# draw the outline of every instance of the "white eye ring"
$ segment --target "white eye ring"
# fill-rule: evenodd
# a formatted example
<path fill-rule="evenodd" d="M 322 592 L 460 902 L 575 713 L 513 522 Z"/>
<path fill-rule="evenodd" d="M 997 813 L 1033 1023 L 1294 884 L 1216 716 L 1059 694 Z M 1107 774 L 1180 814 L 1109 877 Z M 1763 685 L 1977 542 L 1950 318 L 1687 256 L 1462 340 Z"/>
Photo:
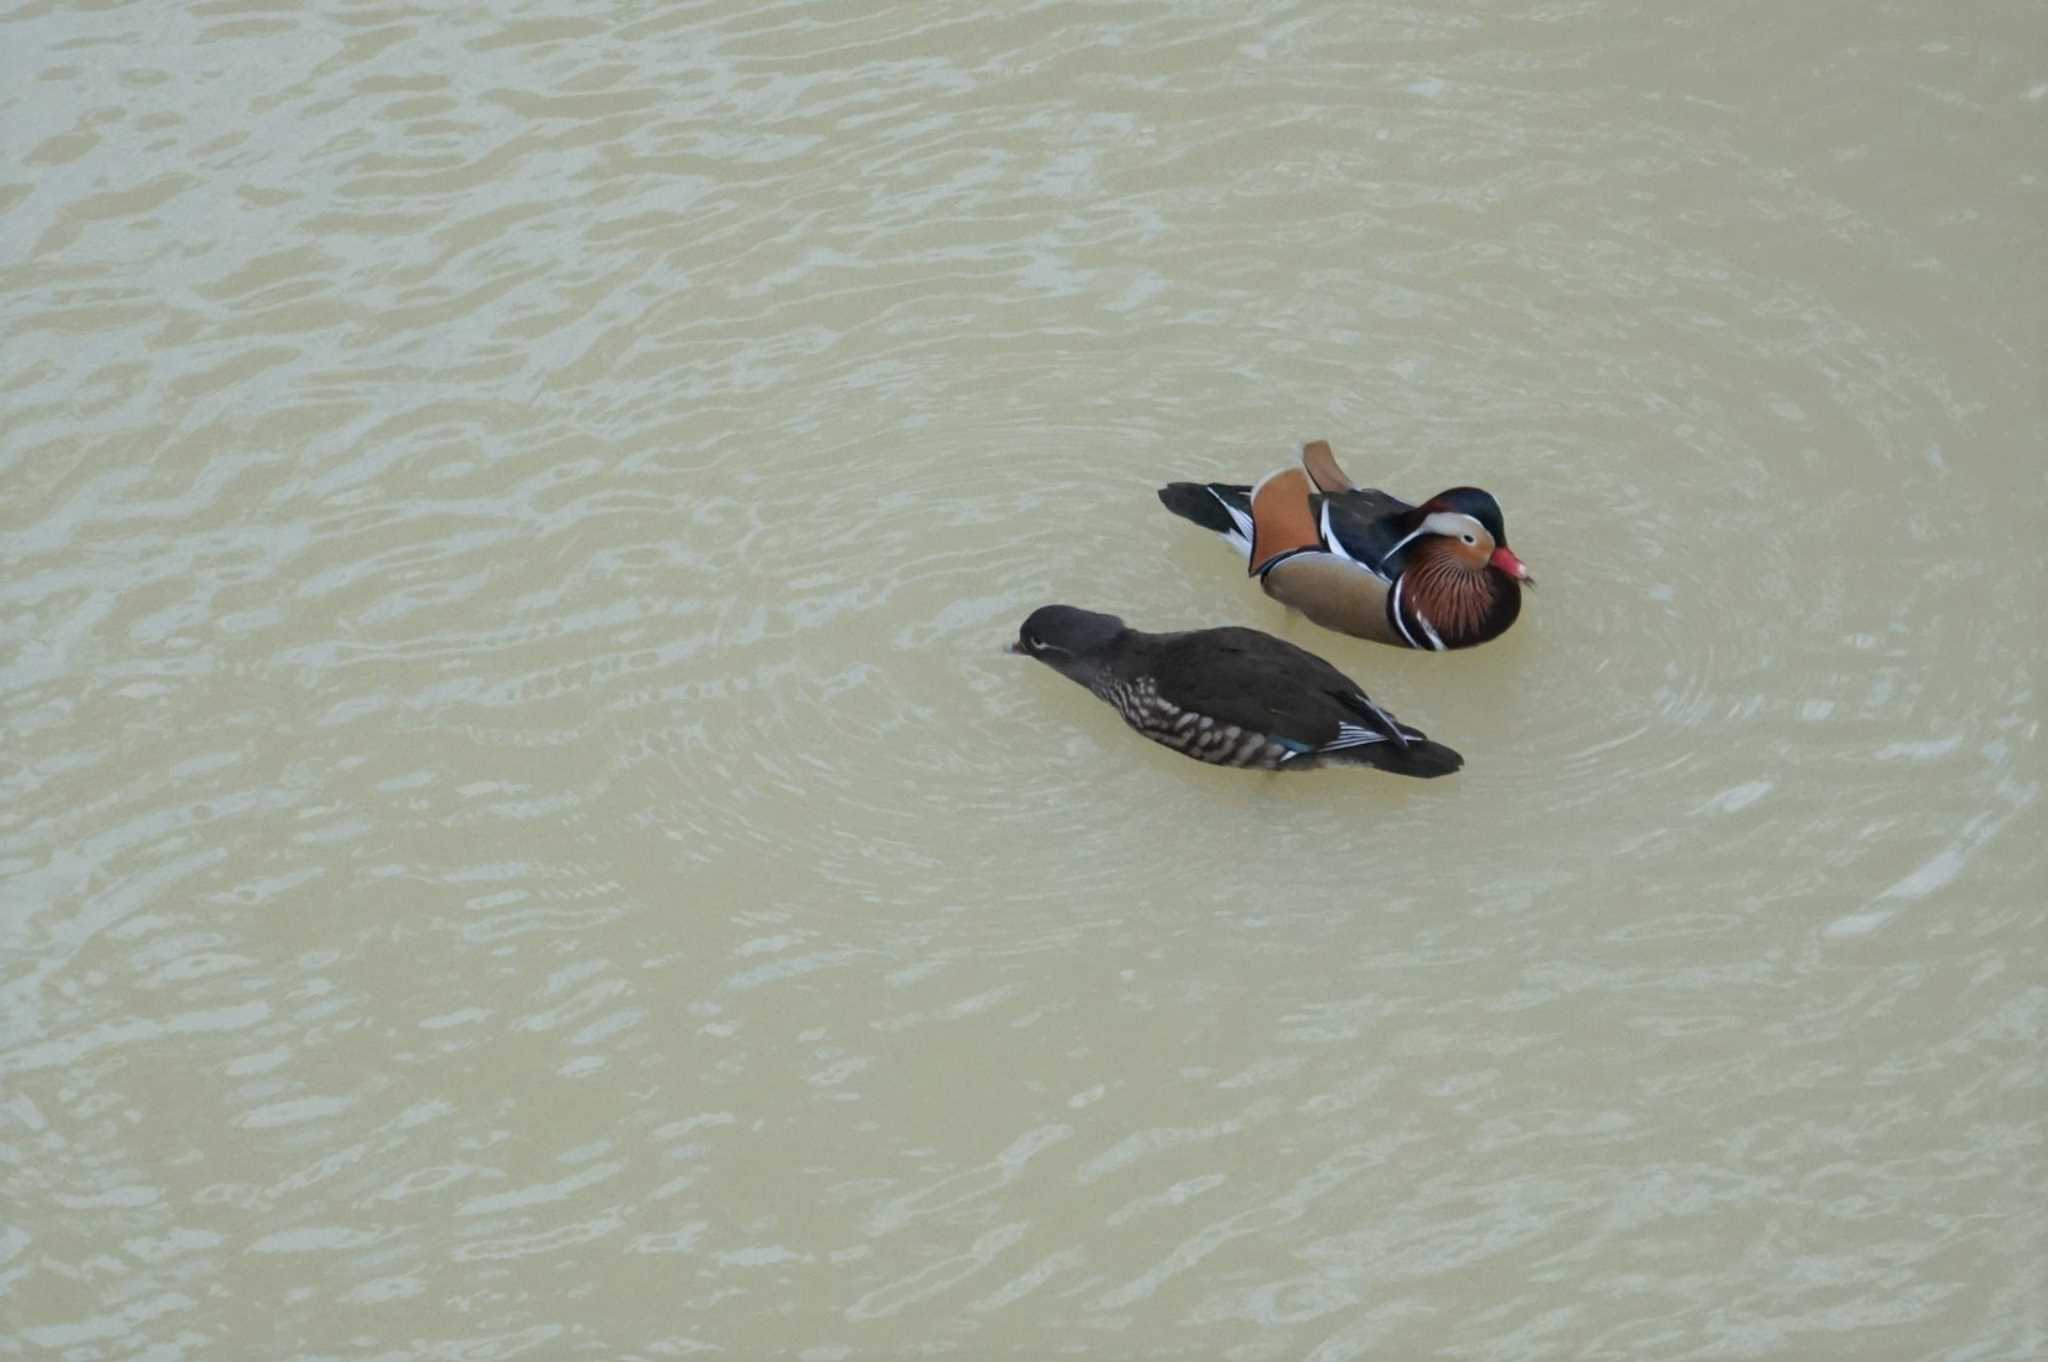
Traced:
<path fill-rule="evenodd" d="M 1461 535 L 1462 542 L 1467 545 L 1472 545 L 1476 544 L 1476 537 L 1469 533 Z"/>

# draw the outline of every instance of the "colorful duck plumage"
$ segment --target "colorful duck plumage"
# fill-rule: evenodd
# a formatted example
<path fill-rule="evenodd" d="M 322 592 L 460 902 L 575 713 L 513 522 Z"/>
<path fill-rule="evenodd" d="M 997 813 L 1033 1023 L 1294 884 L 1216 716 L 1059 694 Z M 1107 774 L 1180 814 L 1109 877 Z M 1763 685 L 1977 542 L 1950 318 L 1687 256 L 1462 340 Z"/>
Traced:
<path fill-rule="evenodd" d="M 1305 445 L 1302 467 L 1272 474 L 1255 486 L 1177 482 L 1159 490 L 1166 509 L 1223 536 L 1248 558 L 1248 568 L 1269 595 L 1334 631 L 1398 646 L 1439 651 L 1474 646 L 1503 634 L 1520 615 L 1522 587 L 1534 584 L 1527 568 L 1508 546 L 1501 509 L 1492 494 L 1474 487 L 1453 487 L 1415 506 L 1378 489 L 1355 487 L 1343 473 L 1326 442 Z"/>

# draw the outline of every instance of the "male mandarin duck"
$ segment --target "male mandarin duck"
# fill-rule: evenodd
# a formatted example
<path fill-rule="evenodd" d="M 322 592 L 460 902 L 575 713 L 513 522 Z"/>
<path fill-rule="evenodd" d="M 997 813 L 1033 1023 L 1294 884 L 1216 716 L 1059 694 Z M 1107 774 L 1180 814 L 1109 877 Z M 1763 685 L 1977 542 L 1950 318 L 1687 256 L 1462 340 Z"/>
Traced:
<path fill-rule="evenodd" d="M 1521 609 L 1521 587 L 1535 585 L 1528 569 L 1507 545 L 1501 509 L 1492 494 L 1473 487 L 1452 487 L 1416 507 L 1378 489 L 1358 488 L 1342 473 L 1326 441 L 1304 445 L 1303 468 L 1274 472 L 1255 486 L 1177 482 L 1158 490 L 1166 509 L 1222 535 L 1248 559 L 1249 569 L 1269 595 L 1328 629 L 1397 646 L 1437 650 L 1470 647 L 1498 637 L 1514 623 Z"/>
<path fill-rule="evenodd" d="M 1457 771 L 1463 763 L 1459 754 L 1394 719 L 1349 678 L 1323 659 L 1272 635 L 1239 626 L 1157 634 L 1130 629 L 1118 617 L 1062 604 L 1039 608 L 1024 622 L 1010 651 L 1039 659 L 1115 707 L 1128 725 L 1146 737 L 1205 763 L 1277 771 L 1304 770 L 1327 764 L 1355 764 L 1415 777 L 1434 777 Z"/>

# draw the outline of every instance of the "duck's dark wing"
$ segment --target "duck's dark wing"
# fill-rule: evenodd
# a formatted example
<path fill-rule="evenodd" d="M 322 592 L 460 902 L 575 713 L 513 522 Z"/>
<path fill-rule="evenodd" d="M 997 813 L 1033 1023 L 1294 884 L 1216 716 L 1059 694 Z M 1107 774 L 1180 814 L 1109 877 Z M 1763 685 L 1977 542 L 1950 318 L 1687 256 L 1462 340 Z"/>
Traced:
<path fill-rule="evenodd" d="M 1462 768 L 1463 757 L 1456 751 L 1429 739 L 1421 731 L 1399 722 L 1367 697 L 1361 690 L 1337 696 L 1340 703 L 1369 719 L 1365 724 L 1348 724 L 1341 727 L 1339 740 L 1322 748 L 1324 760 L 1347 760 L 1406 775 L 1428 778 L 1452 773 Z M 1389 733 L 1399 735 L 1398 742 L 1387 737 Z"/>
<path fill-rule="evenodd" d="M 1340 551 L 1384 577 L 1391 577 L 1384 561 L 1411 529 L 1413 505 L 1379 489 L 1362 488 L 1332 495 L 1313 493 L 1310 503 L 1326 540 L 1334 538 Z M 1249 552 L 1251 535 L 1250 484 L 1176 482 L 1158 489 L 1159 499 L 1168 510 L 1204 528 L 1226 536 L 1242 552 Z"/>
<path fill-rule="evenodd" d="M 1385 561 L 1412 528 L 1414 506 L 1382 490 L 1365 488 L 1320 498 L 1317 509 L 1326 540 L 1334 540 L 1336 547 L 1382 576 L 1392 576 Z"/>
<path fill-rule="evenodd" d="M 1261 732 L 1308 755 L 1353 761 L 1416 775 L 1446 774 L 1462 764 L 1456 753 L 1428 741 L 1421 731 L 1400 723 L 1368 697 L 1361 687 L 1320 657 L 1261 631 L 1233 627 L 1159 636 L 1147 661 L 1162 696 L 1181 708 L 1251 732 Z"/>
<path fill-rule="evenodd" d="M 1241 550 L 1248 550 L 1251 526 L 1249 485 L 1213 483 L 1175 482 L 1159 488 L 1157 494 L 1161 502 L 1168 510 L 1202 527 L 1231 538 Z"/>

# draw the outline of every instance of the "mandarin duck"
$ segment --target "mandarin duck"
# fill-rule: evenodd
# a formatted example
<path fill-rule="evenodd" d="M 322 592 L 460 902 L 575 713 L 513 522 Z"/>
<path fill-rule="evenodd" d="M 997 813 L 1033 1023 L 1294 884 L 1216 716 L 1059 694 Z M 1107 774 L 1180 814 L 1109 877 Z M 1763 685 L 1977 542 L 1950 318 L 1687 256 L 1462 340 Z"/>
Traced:
<path fill-rule="evenodd" d="M 1158 496 L 1169 511 L 1219 533 L 1241 553 L 1268 595 L 1331 630 L 1397 646 L 1436 650 L 1470 647 L 1496 638 L 1514 623 L 1521 609 L 1521 587 L 1535 585 L 1528 569 L 1507 545 L 1501 508 L 1491 494 L 1475 487 L 1453 487 L 1415 507 L 1379 489 L 1355 487 L 1341 471 L 1326 441 L 1305 444 L 1302 468 L 1273 473 L 1254 486 L 1176 482 L 1159 489 Z"/>
<path fill-rule="evenodd" d="M 1332 664 L 1284 640 L 1253 629 L 1232 627 L 1154 634 L 1128 628 L 1119 617 L 1064 605 L 1046 605 L 1028 616 L 1009 651 L 1038 659 L 1114 706 L 1129 726 L 1154 741 L 1205 763 L 1277 771 L 1303 770 L 1337 763 L 1369 766 L 1408 776 L 1435 777 L 1459 770 L 1462 756 L 1393 718 Z"/>

